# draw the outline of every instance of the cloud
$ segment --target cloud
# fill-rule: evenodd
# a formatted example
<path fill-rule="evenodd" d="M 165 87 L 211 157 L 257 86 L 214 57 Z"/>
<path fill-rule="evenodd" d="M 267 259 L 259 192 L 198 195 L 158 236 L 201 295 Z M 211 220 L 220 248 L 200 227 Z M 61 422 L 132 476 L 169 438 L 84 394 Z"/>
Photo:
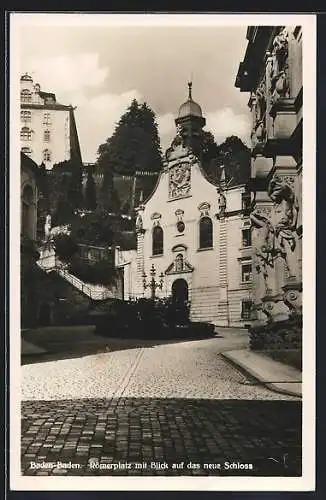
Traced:
<path fill-rule="evenodd" d="M 99 145 L 112 135 L 116 124 L 131 102 L 134 98 L 141 102 L 142 97 L 136 89 L 125 93 L 119 94 L 104 93 L 90 99 L 85 99 L 83 104 L 79 105 L 75 111 L 76 121 L 83 161 L 86 162 L 94 162 L 96 158 L 96 153 Z"/>
<path fill-rule="evenodd" d="M 205 130 L 209 131 L 213 134 L 217 144 L 221 143 L 228 137 L 232 135 L 238 136 L 241 139 L 247 144 L 249 144 L 250 130 L 250 121 L 249 117 L 243 114 L 236 114 L 231 107 L 224 107 L 226 108 L 219 109 L 206 115 L 206 125 Z M 167 113 L 157 117 L 158 126 L 161 142 L 162 150 L 165 151 L 170 144 L 176 132 L 175 123 L 175 116 L 171 113 Z"/>
<path fill-rule="evenodd" d="M 109 67 L 99 67 L 99 54 L 95 53 L 82 53 L 68 56 L 67 55 L 47 58 L 31 58 L 29 62 L 27 71 L 32 73 L 34 81 L 38 81 L 43 89 L 47 91 L 52 91 L 60 95 L 67 92 L 74 92 L 89 87 L 97 87 L 101 86 L 109 75 Z"/>
<path fill-rule="evenodd" d="M 172 140 L 175 135 L 176 131 L 175 126 L 175 116 L 171 113 L 167 113 L 162 115 L 158 115 L 157 118 L 158 130 L 160 138 L 162 151 L 163 153 L 169 147 Z"/>
<path fill-rule="evenodd" d="M 206 129 L 212 132 L 218 144 L 224 141 L 228 136 L 235 135 L 242 139 L 245 143 L 249 144 L 250 130 L 250 120 L 248 116 L 243 114 L 236 114 L 231 107 L 226 107 L 207 114 L 206 119 Z"/>
<path fill-rule="evenodd" d="M 110 72 L 109 67 L 100 67 L 98 53 L 84 53 L 76 55 L 44 58 L 35 58 L 28 61 L 27 71 L 32 74 L 34 82 L 39 82 L 42 90 L 55 92 L 58 102 L 65 104 L 72 104 L 77 107 L 75 114 L 83 162 L 93 162 L 96 158 L 96 153 L 99 145 L 112 135 L 116 124 L 133 99 L 142 100 L 142 95 L 136 90 L 131 90 L 119 94 L 107 92 L 104 84 Z"/>
<path fill-rule="evenodd" d="M 142 91 L 138 90 L 137 85 L 123 91 L 112 90 L 112 79 L 116 77 L 117 68 L 111 72 L 109 66 L 101 65 L 99 53 L 90 51 L 82 53 L 49 57 L 36 57 L 26 58 L 24 62 L 25 70 L 32 74 L 34 82 L 39 82 L 43 90 L 56 93 L 58 102 L 65 104 L 71 104 L 77 107 L 75 114 L 83 161 L 92 162 L 96 160 L 98 146 L 111 136 L 116 124 L 131 102 L 134 97 L 140 102 L 146 101 Z M 207 124 L 206 129 L 212 132 L 218 144 L 228 136 L 235 135 L 239 136 L 243 141 L 248 143 L 250 131 L 250 124 L 249 119 L 245 114 L 237 113 L 230 107 L 226 107 L 206 113 Z M 163 153 L 170 144 L 175 134 L 175 115 L 170 111 L 172 103 L 170 102 L 157 116 L 157 120 L 162 149 Z M 160 91 L 156 89 L 157 96 L 161 96 Z"/>

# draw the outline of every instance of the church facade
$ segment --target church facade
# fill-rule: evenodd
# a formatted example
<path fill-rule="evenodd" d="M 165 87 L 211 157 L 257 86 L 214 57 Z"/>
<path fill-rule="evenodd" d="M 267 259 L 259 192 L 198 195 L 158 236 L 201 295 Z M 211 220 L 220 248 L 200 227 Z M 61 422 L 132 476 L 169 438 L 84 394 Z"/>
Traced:
<path fill-rule="evenodd" d="M 176 300 L 190 303 L 190 316 L 192 321 L 206 321 L 223 326 L 245 326 L 250 318 L 252 265 L 250 220 L 245 206 L 246 190 L 244 185 L 228 186 L 223 171 L 218 184 L 209 181 L 198 159 L 193 152 L 192 141 L 197 139 L 205 123 L 200 106 L 192 99 L 190 83 L 188 101 L 181 106 L 176 120 L 177 134 L 167 152 L 163 170 L 160 175 L 155 189 L 146 201 L 138 207 L 136 224 L 137 246 L 132 284 L 134 297 L 149 297 L 154 295 L 161 298 L 171 296 Z"/>

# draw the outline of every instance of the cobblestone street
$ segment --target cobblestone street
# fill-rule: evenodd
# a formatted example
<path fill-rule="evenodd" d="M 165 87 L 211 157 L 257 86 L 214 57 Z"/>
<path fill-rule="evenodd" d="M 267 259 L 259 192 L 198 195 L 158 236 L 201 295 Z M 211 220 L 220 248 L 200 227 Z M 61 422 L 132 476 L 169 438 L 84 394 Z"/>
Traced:
<path fill-rule="evenodd" d="M 243 347 L 247 337 L 230 330 L 215 338 L 103 353 L 78 358 L 23 365 L 22 440 L 22 473 L 29 475 L 155 474 L 198 475 L 300 475 L 301 449 L 301 402 L 294 397 L 275 393 L 252 381 L 222 358 L 220 353 L 231 347 Z M 180 468 L 172 467 L 183 462 Z"/>

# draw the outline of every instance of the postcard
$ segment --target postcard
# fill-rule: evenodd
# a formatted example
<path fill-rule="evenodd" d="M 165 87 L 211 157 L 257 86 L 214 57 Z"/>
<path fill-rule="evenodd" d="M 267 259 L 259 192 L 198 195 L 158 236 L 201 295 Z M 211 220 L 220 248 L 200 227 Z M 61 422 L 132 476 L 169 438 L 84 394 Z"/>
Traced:
<path fill-rule="evenodd" d="M 55 13 L 11 12 L 9 17 L 10 197 L 10 488 L 14 490 L 121 490 L 312 491 L 315 486 L 315 273 L 316 15 Z"/>

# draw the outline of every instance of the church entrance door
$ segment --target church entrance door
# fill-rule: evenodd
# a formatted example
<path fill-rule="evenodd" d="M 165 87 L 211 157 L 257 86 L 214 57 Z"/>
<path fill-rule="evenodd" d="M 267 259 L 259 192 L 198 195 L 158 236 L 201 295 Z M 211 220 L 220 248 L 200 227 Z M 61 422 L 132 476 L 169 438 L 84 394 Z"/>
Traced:
<path fill-rule="evenodd" d="M 183 279 L 178 279 L 173 282 L 172 287 L 172 295 L 173 301 L 177 304 L 184 305 L 188 300 L 188 286 L 187 282 Z"/>

